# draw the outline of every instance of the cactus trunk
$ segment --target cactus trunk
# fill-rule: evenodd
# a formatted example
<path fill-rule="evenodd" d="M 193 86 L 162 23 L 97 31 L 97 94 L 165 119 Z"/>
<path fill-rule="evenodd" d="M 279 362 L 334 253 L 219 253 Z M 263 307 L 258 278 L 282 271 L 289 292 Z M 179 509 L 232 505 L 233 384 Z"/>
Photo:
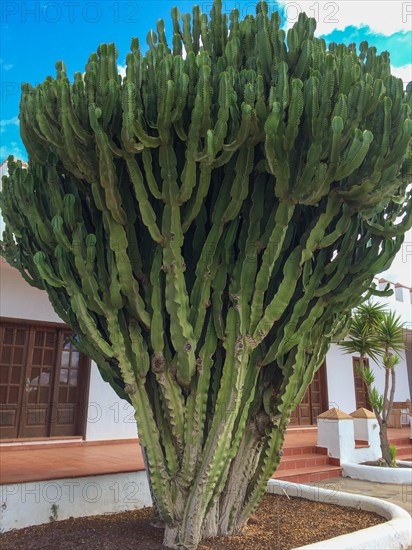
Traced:
<path fill-rule="evenodd" d="M 23 85 L 20 113 L 21 134 L 29 155 L 28 169 L 10 159 L 8 176 L 4 178 L 0 204 L 6 225 L 0 251 L 30 284 L 46 291 L 57 313 L 76 333 L 76 346 L 96 362 L 104 379 L 134 407 L 157 512 L 166 525 L 166 545 L 191 550 L 207 535 L 239 533 L 257 504 L 279 462 L 284 434 L 292 410 L 298 405 L 332 341 L 347 329 L 351 311 L 373 288 L 373 276 L 389 266 L 412 222 L 407 154 L 412 129 L 410 88 L 404 93 L 401 80 L 390 75 L 389 56 L 362 42 L 359 54 L 354 45 L 329 45 L 314 36 L 315 21 L 302 14 L 286 36 L 277 13 L 269 15 L 266 3 L 258 2 L 255 15 L 240 21 L 237 9 L 228 18 L 216 0 L 209 18 L 194 6 L 192 17 L 172 9 L 173 40 L 168 44 L 163 20 L 147 36 L 147 51 L 133 38 L 124 79 L 118 74 L 116 46 L 103 44 L 90 57 L 84 73 L 76 73 L 71 83 L 62 62 L 57 63 L 57 76 L 37 86 Z"/>

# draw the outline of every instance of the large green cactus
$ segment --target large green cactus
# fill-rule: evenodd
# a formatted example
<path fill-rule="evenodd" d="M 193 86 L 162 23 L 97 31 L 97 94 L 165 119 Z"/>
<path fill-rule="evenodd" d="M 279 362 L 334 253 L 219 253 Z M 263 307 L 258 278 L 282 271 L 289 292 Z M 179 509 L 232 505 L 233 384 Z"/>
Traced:
<path fill-rule="evenodd" d="M 389 56 L 363 42 L 359 47 L 330 44 L 314 37 L 315 21 L 302 14 L 286 36 L 277 13 L 269 15 L 266 3 L 258 3 L 255 15 L 240 21 L 237 9 L 228 17 L 222 13 L 220 0 L 215 2 L 209 19 L 194 6 L 192 16 L 173 10 L 173 42 L 167 43 L 163 20 L 147 35 L 148 51 L 142 55 L 137 38 L 132 40 L 125 79 L 118 75 L 116 46 L 103 44 L 90 57 L 84 73 L 77 73 L 70 84 L 63 63 L 57 63 L 57 76 L 37 86 L 23 85 L 20 116 L 21 134 L 29 155 L 28 170 L 11 160 L 0 203 L 6 224 L 1 252 L 29 283 L 46 291 L 57 313 L 78 335 L 78 347 L 96 361 L 104 378 L 134 406 L 158 514 L 166 524 L 165 545 L 176 548 L 195 549 L 202 537 L 239 532 L 264 492 L 266 482 L 276 469 L 290 412 L 298 405 L 332 341 L 347 325 L 349 312 L 370 288 L 374 275 L 389 266 L 412 222 L 406 157 L 411 135 L 411 89 L 403 90 L 401 80 L 390 75 Z"/>

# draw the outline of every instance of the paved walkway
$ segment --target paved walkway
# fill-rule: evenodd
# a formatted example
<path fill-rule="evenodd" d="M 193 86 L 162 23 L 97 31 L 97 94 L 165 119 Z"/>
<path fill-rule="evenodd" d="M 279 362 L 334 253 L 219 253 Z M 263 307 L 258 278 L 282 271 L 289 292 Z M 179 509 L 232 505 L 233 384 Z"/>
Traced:
<path fill-rule="evenodd" d="M 309 485 L 334 490 L 338 492 L 356 493 L 357 494 L 371 496 L 385 500 L 395 504 L 405 509 L 408 513 L 412 515 L 412 478 L 410 483 L 406 483 L 401 485 L 393 484 L 380 483 L 368 481 L 357 480 L 349 478 L 338 477 L 322 481 L 307 483 Z M 329 502 L 333 503 L 333 497 Z"/>

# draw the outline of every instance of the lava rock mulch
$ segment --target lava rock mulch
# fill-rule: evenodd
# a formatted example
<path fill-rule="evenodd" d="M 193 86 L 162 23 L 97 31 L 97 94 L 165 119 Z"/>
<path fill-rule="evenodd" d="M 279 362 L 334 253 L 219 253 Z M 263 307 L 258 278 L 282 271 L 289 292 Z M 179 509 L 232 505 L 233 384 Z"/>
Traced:
<path fill-rule="evenodd" d="M 266 494 L 252 519 L 245 528 L 241 536 L 219 537 L 205 541 L 199 546 L 199 550 L 286 550 L 345 534 L 385 522 L 384 518 L 373 513 L 335 505 L 314 502 L 299 498 L 290 498 L 283 496 Z M 152 525 L 155 521 L 152 507 L 138 510 L 106 515 L 64 520 L 13 531 L 0 535 L 0 549 L 5 550 L 73 550 L 79 548 L 90 550 L 165 550 L 162 544 L 163 530 Z"/>

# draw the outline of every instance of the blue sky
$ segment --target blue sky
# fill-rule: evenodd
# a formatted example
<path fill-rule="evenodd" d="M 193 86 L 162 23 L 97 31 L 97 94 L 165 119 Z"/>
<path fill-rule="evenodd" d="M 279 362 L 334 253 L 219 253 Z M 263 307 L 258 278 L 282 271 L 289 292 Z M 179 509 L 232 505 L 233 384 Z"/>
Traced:
<path fill-rule="evenodd" d="M 21 82 L 35 84 L 54 74 L 55 61 L 61 60 L 65 62 L 70 76 L 77 71 L 82 71 L 89 55 L 102 42 L 116 42 L 119 52 L 119 65 L 123 65 L 133 36 L 138 36 L 143 46 L 148 29 L 155 28 L 157 19 L 164 18 L 167 30 L 170 26 L 170 11 L 172 6 L 177 5 L 181 12 L 190 11 L 194 4 L 199 4 L 203 12 L 209 12 L 212 1 L 199 2 L 185 1 L 130 1 L 116 0 L 90 1 L 86 0 L 10 2 L 3 0 L 1 4 L 1 22 L 2 26 L 0 60 L 1 93 L 0 136 L 1 144 L 0 161 L 4 160 L 10 153 L 25 160 L 26 154 L 20 139 L 17 119 L 19 104 Z M 393 73 L 400 77 L 406 82 L 412 79 L 412 2 L 392 0 L 362 1 L 343 0 L 335 2 L 301 0 L 297 2 L 268 2 L 270 11 L 277 10 L 282 13 L 285 29 L 292 25 L 300 10 L 317 19 L 317 35 L 324 37 L 327 42 L 359 43 L 366 39 L 380 51 L 390 50 Z M 255 1 L 223 1 L 223 9 L 228 12 L 236 6 L 242 15 L 254 12 Z M 407 265 L 411 274 L 412 252 L 409 264 L 401 261 L 404 283 L 412 286 L 412 276 L 404 269 Z"/>

